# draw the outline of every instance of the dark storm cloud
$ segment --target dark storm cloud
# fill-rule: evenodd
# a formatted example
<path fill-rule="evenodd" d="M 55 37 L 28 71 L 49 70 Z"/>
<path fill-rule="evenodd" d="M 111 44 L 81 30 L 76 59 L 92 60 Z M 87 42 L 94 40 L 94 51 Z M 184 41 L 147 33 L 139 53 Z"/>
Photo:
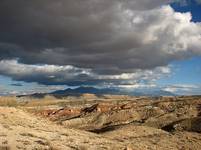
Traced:
<path fill-rule="evenodd" d="M 17 86 L 18 87 L 23 86 L 23 84 L 19 83 L 14 83 L 9 85 L 13 86 Z"/>
<path fill-rule="evenodd" d="M 1 64 L 6 62 L 3 60 L 18 60 L 13 64 L 19 63 L 21 67 L 26 67 L 30 68 L 18 71 L 13 65 L 1 67 L 0 73 L 11 77 L 15 80 L 20 80 L 28 82 L 37 82 L 43 84 L 61 84 L 76 85 L 85 84 L 97 84 L 106 82 L 118 84 L 126 79 L 116 78 L 114 76 L 120 76 L 124 73 L 136 73 L 136 70 L 150 70 L 160 66 L 165 66 L 173 60 L 184 59 L 200 53 L 201 28 L 200 24 L 191 22 L 191 18 L 190 14 L 176 13 L 170 6 L 166 5 L 173 0 L 98 0 L 4 0 L 0 0 L 0 56 Z M 52 65 L 56 66 L 58 72 L 51 73 L 44 68 L 40 71 L 40 67 L 36 67 L 37 64 L 48 64 L 48 69 Z M 59 70 L 59 66 L 64 67 L 62 72 Z M 69 65 L 74 68 L 64 68 Z M 26 66 L 28 64 L 35 66 Z M 87 73 L 84 71 L 91 70 Z"/>
<path fill-rule="evenodd" d="M 133 55 L 135 60 L 132 60 L 128 52 L 135 48 L 139 48 L 143 44 L 141 35 L 133 33 L 131 29 L 124 28 L 130 20 L 123 20 L 127 17 L 125 10 L 133 9 L 131 11 L 140 10 L 145 10 L 154 8 L 166 2 L 159 0 L 149 1 L 141 0 L 135 1 L 128 0 L 124 1 L 120 0 L 101 1 L 97 0 L 56 0 L 33 0 L 29 1 L 21 0 L 14 1 L 10 0 L 2 0 L 0 3 L 0 48 L 1 59 L 10 58 L 19 58 L 20 61 L 26 63 L 43 63 L 64 65 L 68 64 L 80 67 L 91 67 L 101 71 L 107 66 L 108 66 L 108 70 L 126 69 L 145 67 L 153 67 L 156 65 L 151 63 L 141 64 L 140 58 L 136 58 L 138 54 Z"/>

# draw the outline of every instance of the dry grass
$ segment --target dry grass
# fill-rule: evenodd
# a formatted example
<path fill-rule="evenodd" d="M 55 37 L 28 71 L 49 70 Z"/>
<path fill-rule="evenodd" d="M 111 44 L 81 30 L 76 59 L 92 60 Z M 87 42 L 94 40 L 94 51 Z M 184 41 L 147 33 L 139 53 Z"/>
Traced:
<path fill-rule="evenodd" d="M 10 96 L 0 97 L 0 106 L 9 107 L 15 107 L 19 106 L 24 107 L 39 107 L 55 105 L 62 107 L 71 106 L 71 107 L 84 105 L 89 104 L 93 104 L 101 101 L 105 101 L 105 99 L 96 97 L 94 95 L 86 94 L 84 96 L 78 97 L 62 98 L 62 99 L 54 97 L 55 96 L 46 96 L 43 98 L 37 98 L 27 97 L 29 96 L 22 98 L 17 98 L 14 96 Z M 110 101 L 115 103 L 119 103 L 126 100 L 127 99 L 121 96 L 119 97 L 116 96 L 114 97 L 118 99 L 109 99 L 109 96 L 107 100 L 107 101 L 111 100 Z"/>
<path fill-rule="evenodd" d="M 58 104 L 58 99 L 56 99 L 52 97 L 48 97 L 50 96 L 46 97 L 42 99 L 35 99 L 27 101 L 24 105 L 25 106 L 30 107 L 45 106 L 54 105 Z"/>
<path fill-rule="evenodd" d="M 0 106 L 7 107 L 15 107 L 19 106 L 28 107 L 38 107 L 42 106 L 57 105 L 59 103 L 65 102 L 63 101 L 50 96 L 46 96 L 45 98 L 41 99 L 33 99 L 29 98 L 21 100 L 19 100 L 15 97 L 7 96 L 8 97 L 4 96 L 6 97 L 0 97 Z"/>
<path fill-rule="evenodd" d="M 10 147 L 8 146 L 0 146 L 0 150 L 10 150 Z"/>
<path fill-rule="evenodd" d="M 18 103 L 15 97 L 0 97 L 0 106 L 14 107 L 15 107 L 19 104 Z"/>

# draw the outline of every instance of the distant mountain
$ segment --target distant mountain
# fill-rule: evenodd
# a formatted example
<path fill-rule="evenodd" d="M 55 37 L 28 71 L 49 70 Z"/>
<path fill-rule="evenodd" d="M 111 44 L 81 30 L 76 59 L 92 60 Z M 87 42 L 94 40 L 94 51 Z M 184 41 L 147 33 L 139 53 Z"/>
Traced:
<path fill-rule="evenodd" d="M 60 90 L 49 93 L 36 93 L 29 95 L 20 95 L 17 97 L 31 96 L 29 97 L 41 98 L 45 97 L 47 95 L 51 95 L 56 97 L 69 96 L 80 96 L 80 95 L 88 93 L 89 94 L 102 95 L 106 94 L 111 95 L 121 95 L 138 96 L 176 96 L 176 95 L 170 92 L 161 90 L 150 90 L 152 89 L 146 90 L 140 90 L 128 91 L 123 89 L 105 88 L 101 89 L 92 87 L 80 87 L 73 89 L 69 88 L 64 90 Z"/>
<path fill-rule="evenodd" d="M 69 88 L 65 90 L 61 90 L 55 91 L 49 94 L 57 95 L 61 95 L 76 94 L 83 94 L 87 93 L 94 94 L 121 94 L 119 93 L 120 91 L 116 89 L 106 88 L 100 89 L 92 87 L 81 87 L 73 89 Z"/>
<path fill-rule="evenodd" d="M 65 90 L 61 90 L 50 93 L 50 94 L 57 95 L 64 95 L 79 94 L 83 94 L 87 93 L 100 95 L 103 94 L 119 95 L 123 95 L 138 96 L 174 96 L 176 95 L 172 93 L 167 91 L 159 90 L 150 90 L 142 91 L 144 90 L 138 91 L 128 91 L 120 89 L 109 88 L 97 89 L 99 88 L 89 87 L 80 87 L 73 89 L 69 88 Z"/>

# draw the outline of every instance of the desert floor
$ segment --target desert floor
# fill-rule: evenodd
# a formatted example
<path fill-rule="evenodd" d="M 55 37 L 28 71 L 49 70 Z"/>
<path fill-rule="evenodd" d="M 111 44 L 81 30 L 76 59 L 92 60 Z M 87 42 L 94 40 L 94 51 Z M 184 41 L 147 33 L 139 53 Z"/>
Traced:
<path fill-rule="evenodd" d="M 84 150 L 88 149 L 93 150 L 105 149 L 114 150 L 201 150 L 201 126 L 200 111 L 201 97 L 166 97 L 154 98 L 142 97 L 138 98 L 130 97 L 114 97 L 116 96 L 97 97 L 93 95 L 86 95 L 78 98 L 74 98 L 58 100 L 45 98 L 45 100 L 33 100 L 25 101 L 26 98 L 18 100 L 15 104 L 9 103 L 9 107 L 1 104 L 0 111 L 0 150 L 33 150 L 66 150 L 70 149 L 79 150 Z"/>

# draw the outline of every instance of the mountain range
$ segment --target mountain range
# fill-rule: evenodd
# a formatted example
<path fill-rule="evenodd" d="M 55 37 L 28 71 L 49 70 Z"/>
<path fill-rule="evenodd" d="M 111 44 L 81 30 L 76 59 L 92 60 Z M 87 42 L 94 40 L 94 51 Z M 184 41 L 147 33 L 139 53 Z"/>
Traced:
<path fill-rule="evenodd" d="M 102 95 L 106 94 L 111 95 L 121 95 L 138 96 L 176 96 L 175 94 L 167 91 L 161 90 L 151 90 L 153 89 L 145 90 L 134 90 L 128 91 L 124 89 L 107 88 L 103 88 L 85 87 L 79 87 L 74 89 L 68 88 L 64 90 L 58 90 L 53 92 L 47 93 L 36 93 L 29 95 L 20 95 L 17 97 L 29 96 L 34 97 L 41 98 L 47 95 L 51 95 L 57 97 L 73 96 L 77 96 L 88 93 L 89 94 Z"/>
<path fill-rule="evenodd" d="M 139 96 L 175 96 L 175 94 L 167 91 L 161 90 L 150 90 L 142 91 L 144 90 L 129 91 L 120 89 L 110 88 L 102 88 L 102 89 L 91 87 L 79 87 L 74 89 L 68 88 L 69 89 L 55 91 L 49 94 L 57 95 L 61 95 L 76 94 L 83 94 L 87 93 L 100 95 L 105 94 L 118 95 L 122 95 Z"/>

